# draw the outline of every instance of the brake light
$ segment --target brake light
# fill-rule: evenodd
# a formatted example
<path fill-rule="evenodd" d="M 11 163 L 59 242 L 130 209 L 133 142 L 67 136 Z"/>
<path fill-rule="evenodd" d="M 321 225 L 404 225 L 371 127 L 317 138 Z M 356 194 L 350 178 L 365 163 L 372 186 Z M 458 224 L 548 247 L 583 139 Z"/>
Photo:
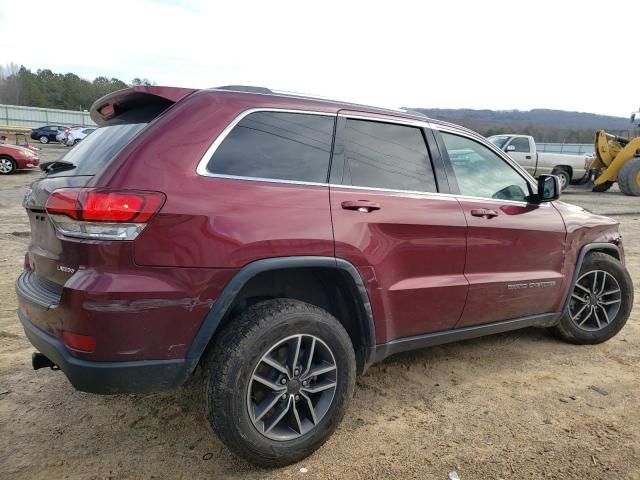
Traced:
<path fill-rule="evenodd" d="M 85 238 L 90 238 L 112 240 L 133 240 L 143 229 L 146 224 L 161 208 L 165 200 L 165 195 L 159 192 L 143 191 L 112 191 L 95 189 L 75 188 L 64 188 L 53 191 L 46 204 L 46 210 L 58 230 L 64 235 Z"/>
<path fill-rule="evenodd" d="M 107 104 L 99 109 L 100 114 L 104 117 L 108 117 L 114 113 L 114 109 L 113 105 L 109 104 Z"/>
<path fill-rule="evenodd" d="M 82 335 L 66 331 L 63 331 L 62 335 L 63 341 L 66 347 L 72 350 L 85 353 L 90 353 L 94 351 L 96 347 L 96 338 L 93 336 Z"/>

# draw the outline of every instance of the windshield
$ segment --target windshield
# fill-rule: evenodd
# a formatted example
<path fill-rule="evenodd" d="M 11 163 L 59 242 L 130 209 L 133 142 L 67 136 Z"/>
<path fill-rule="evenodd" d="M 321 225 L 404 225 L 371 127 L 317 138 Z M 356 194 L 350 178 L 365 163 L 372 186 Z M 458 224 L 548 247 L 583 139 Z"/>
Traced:
<path fill-rule="evenodd" d="M 148 123 L 129 123 L 102 127 L 95 130 L 64 156 L 61 161 L 73 163 L 76 167 L 75 169 L 62 171 L 58 176 L 69 176 L 94 175 L 106 165 L 125 146 L 133 139 L 135 135 L 145 127 Z"/>
<path fill-rule="evenodd" d="M 488 138 L 489 141 L 499 148 L 502 149 L 503 147 L 510 137 L 508 136 L 493 136 Z"/>

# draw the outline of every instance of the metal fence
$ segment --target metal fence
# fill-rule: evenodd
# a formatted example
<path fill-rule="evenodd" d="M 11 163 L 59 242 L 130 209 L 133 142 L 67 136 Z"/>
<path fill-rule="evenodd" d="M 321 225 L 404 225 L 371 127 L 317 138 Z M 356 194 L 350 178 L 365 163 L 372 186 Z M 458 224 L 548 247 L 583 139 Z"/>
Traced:
<path fill-rule="evenodd" d="M 94 126 L 95 124 L 91 119 L 88 111 L 76 111 L 9 105 L 0 104 L 0 126 L 25 127 L 30 127 L 35 128 L 47 125 L 53 125 L 68 126 L 73 125 Z"/>
<path fill-rule="evenodd" d="M 594 144 L 580 144 L 558 143 L 536 143 L 537 151 L 544 152 L 554 153 L 577 154 L 595 154 L 595 149 Z"/>

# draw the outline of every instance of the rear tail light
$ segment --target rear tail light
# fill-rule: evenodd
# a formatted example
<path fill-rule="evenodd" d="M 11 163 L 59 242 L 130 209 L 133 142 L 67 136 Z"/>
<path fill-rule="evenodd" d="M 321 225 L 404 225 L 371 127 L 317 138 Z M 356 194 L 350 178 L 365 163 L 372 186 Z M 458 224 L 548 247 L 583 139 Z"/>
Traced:
<path fill-rule="evenodd" d="M 77 188 L 64 188 L 53 191 L 46 204 L 46 210 L 58 231 L 66 236 L 91 239 L 108 240 L 133 240 L 140 234 L 150 219 L 160 210 L 166 198 L 163 193 L 148 191 L 113 191 L 97 189 Z"/>

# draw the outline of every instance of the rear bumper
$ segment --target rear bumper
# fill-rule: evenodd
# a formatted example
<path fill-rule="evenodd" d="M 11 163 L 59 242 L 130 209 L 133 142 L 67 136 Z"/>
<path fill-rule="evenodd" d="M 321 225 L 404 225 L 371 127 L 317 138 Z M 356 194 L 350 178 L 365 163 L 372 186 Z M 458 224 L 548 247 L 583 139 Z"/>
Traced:
<path fill-rule="evenodd" d="M 177 388 L 187 380 L 195 365 L 191 361 L 183 359 L 163 360 L 147 360 L 116 362 L 100 362 L 83 360 L 72 356 L 60 340 L 42 331 L 31 322 L 22 311 L 18 309 L 18 316 L 21 323 L 29 340 L 36 349 L 46 356 L 62 370 L 75 388 L 86 392 L 104 394 L 129 393 L 139 393 L 157 391 Z"/>

